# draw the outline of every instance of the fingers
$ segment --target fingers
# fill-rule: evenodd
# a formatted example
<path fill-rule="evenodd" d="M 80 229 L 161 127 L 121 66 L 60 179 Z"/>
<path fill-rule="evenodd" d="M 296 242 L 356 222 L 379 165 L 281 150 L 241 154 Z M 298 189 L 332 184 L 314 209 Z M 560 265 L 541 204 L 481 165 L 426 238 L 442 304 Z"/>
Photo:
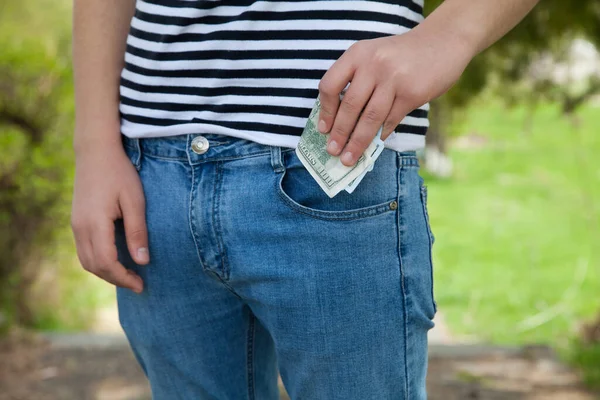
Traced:
<path fill-rule="evenodd" d="M 122 213 L 128 249 L 133 260 L 138 264 L 148 264 L 149 260 L 148 243 L 148 238 L 145 215 L 145 200 L 142 190 L 136 191 L 129 190 L 124 194 L 120 200 L 120 205 Z"/>
<path fill-rule="evenodd" d="M 97 226 L 90 223 L 87 227 L 78 222 L 71 223 L 76 243 L 77 254 L 83 268 L 104 280 L 115 285 L 131 289 L 137 293 L 141 293 L 143 289 L 143 282 L 141 278 L 132 271 L 126 269 L 123 265 L 118 262 L 116 246 L 114 244 L 114 223 L 110 221 Z"/>
<path fill-rule="evenodd" d="M 319 116 L 318 130 L 322 133 L 326 133 L 330 131 L 333 126 L 340 102 L 339 96 L 342 91 L 353 78 L 355 70 L 355 66 L 350 62 L 350 58 L 344 53 L 339 60 L 334 63 L 324 75 L 319 84 L 319 97 L 321 105 L 321 110 Z"/>
<path fill-rule="evenodd" d="M 349 139 L 342 152 L 340 160 L 344 165 L 349 166 L 354 165 L 358 159 L 364 152 L 371 143 L 384 122 L 392 106 L 395 97 L 394 92 L 386 88 L 379 86 L 372 95 Z"/>
<path fill-rule="evenodd" d="M 400 101 L 397 96 L 386 119 L 383 125 L 382 140 L 388 137 L 390 133 L 391 133 L 410 111 L 404 102 Z"/>
<path fill-rule="evenodd" d="M 141 278 L 133 272 L 127 269 L 118 261 L 117 250 L 115 245 L 114 222 L 108 218 L 95 226 L 92 235 L 93 259 L 93 264 L 86 269 L 103 279 L 117 286 L 128 288 L 137 293 L 141 293 L 143 289 L 143 282 Z"/>
<path fill-rule="evenodd" d="M 122 264 L 117 261 L 105 266 L 98 273 L 93 272 L 98 276 L 108 282 L 120 287 L 127 288 L 139 294 L 143 291 L 143 281 L 136 273 L 131 270 L 125 268 Z"/>
<path fill-rule="evenodd" d="M 357 76 L 350 85 L 342 100 L 336 115 L 335 120 L 328 139 L 328 145 L 327 150 L 331 155 L 338 156 L 342 151 L 355 127 L 361 112 L 371 96 L 374 89 L 374 84 L 371 77 L 363 76 Z"/>
<path fill-rule="evenodd" d="M 75 242 L 77 255 L 81 265 L 85 267 L 91 265 L 93 258 L 93 251 L 91 241 L 87 232 L 79 223 L 72 222 L 72 231 L 74 235 Z"/>

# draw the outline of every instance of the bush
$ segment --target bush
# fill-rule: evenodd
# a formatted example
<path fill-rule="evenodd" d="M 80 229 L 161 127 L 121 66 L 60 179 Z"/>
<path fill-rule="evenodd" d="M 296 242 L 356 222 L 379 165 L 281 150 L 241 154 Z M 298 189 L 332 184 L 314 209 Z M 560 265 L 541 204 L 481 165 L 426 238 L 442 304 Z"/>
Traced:
<path fill-rule="evenodd" d="M 3 0 L 0 11 L 0 330 L 14 323 L 26 326 L 51 325 L 48 310 L 64 303 L 64 287 L 69 287 L 64 278 L 72 279 L 74 253 L 68 227 L 73 170 L 72 133 L 74 116 L 72 74 L 70 52 L 70 14 L 67 2 Z M 45 287 L 33 291 L 40 279 L 44 277 Z"/>
<path fill-rule="evenodd" d="M 592 388 L 600 391 L 600 314 L 596 320 L 584 326 L 580 340 L 576 341 L 572 349 L 571 360 L 572 364 L 579 368 L 582 372 L 585 383 Z"/>

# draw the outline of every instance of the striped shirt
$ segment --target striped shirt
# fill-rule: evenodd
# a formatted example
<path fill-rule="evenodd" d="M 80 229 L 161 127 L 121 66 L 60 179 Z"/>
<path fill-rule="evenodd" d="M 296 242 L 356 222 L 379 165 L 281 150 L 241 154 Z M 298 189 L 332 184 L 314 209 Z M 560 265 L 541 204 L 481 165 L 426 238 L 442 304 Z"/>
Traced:
<path fill-rule="evenodd" d="M 422 21 L 423 0 L 298 0 L 282 1 L 262 0 L 137 0 L 128 38 L 120 89 L 120 109 L 123 134 L 130 137 L 154 137 L 184 134 L 221 134 L 242 138 L 269 145 L 295 147 L 317 96 L 319 81 L 331 65 L 356 41 L 405 33 Z M 399 151 L 420 149 L 423 145 L 428 123 L 428 104 L 410 113 L 386 141 L 386 147 Z"/>

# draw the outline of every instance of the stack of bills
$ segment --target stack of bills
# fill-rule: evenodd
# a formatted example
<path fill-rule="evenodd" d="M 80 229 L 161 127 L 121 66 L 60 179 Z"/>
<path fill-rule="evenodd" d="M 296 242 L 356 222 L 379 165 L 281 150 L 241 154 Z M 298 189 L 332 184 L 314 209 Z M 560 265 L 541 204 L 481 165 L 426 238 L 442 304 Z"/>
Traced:
<path fill-rule="evenodd" d="M 301 136 L 295 153 L 311 175 L 330 198 L 344 190 L 351 194 L 367 173 L 373 169 L 373 164 L 384 149 L 384 144 L 381 139 L 382 127 L 376 136 L 354 166 L 348 167 L 342 164 L 339 157 L 330 155 L 326 149 L 328 135 L 321 134 L 317 129 L 318 119 L 321 108 L 320 101 L 318 97 Z"/>

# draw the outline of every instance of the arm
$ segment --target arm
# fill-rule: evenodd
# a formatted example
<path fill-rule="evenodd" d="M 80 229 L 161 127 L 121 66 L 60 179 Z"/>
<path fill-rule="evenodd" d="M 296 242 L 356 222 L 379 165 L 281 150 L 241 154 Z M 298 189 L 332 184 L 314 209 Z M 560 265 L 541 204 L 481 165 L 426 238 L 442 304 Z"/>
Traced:
<path fill-rule="evenodd" d="M 380 126 L 384 126 L 382 138 L 386 139 L 403 118 L 410 112 L 446 92 L 458 79 L 472 58 L 500 38 L 517 24 L 540 0 L 505 0 L 501 1 L 485 0 L 447 0 L 419 25 L 406 34 L 358 42 L 345 52 L 323 77 L 319 86 L 322 110 L 320 116 L 319 129 L 324 133 L 330 133 L 328 151 L 331 155 L 340 155 L 344 165 L 353 165 L 374 137 Z M 352 83 L 342 101 L 339 101 L 339 94 L 351 80 Z M 358 120 L 359 113 L 365 110 Z"/>
<path fill-rule="evenodd" d="M 84 268 L 113 284 L 141 292 L 144 286 L 141 278 L 118 263 L 114 232 L 114 220 L 123 217 L 129 250 L 134 260 L 139 264 L 148 263 L 147 237 L 144 213 L 145 208 L 143 191 L 139 177 L 124 151 L 121 141 L 119 109 L 119 79 L 124 60 L 127 33 L 136 0 L 74 0 L 73 45 L 76 115 L 74 146 L 76 158 L 75 179 L 71 223 L 76 243 L 78 256 Z"/>
<path fill-rule="evenodd" d="M 415 33 L 423 34 L 431 40 L 442 35 L 448 35 L 457 39 L 470 53 L 471 58 L 497 41 L 519 23 L 533 8 L 540 0 L 509 0 L 495 1 L 489 0 L 485 1 L 459 0 L 446 0 L 418 26 L 414 29 Z"/>
<path fill-rule="evenodd" d="M 73 15 L 73 60 L 75 88 L 76 122 L 74 145 L 77 156 L 92 147 L 121 147 L 120 130 L 120 121 L 118 108 L 119 100 L 119 83 L 120 73 L 123 66 L 127 35 L 130 21 L 135 10 L 135 0 L 74 0 Z"/>

